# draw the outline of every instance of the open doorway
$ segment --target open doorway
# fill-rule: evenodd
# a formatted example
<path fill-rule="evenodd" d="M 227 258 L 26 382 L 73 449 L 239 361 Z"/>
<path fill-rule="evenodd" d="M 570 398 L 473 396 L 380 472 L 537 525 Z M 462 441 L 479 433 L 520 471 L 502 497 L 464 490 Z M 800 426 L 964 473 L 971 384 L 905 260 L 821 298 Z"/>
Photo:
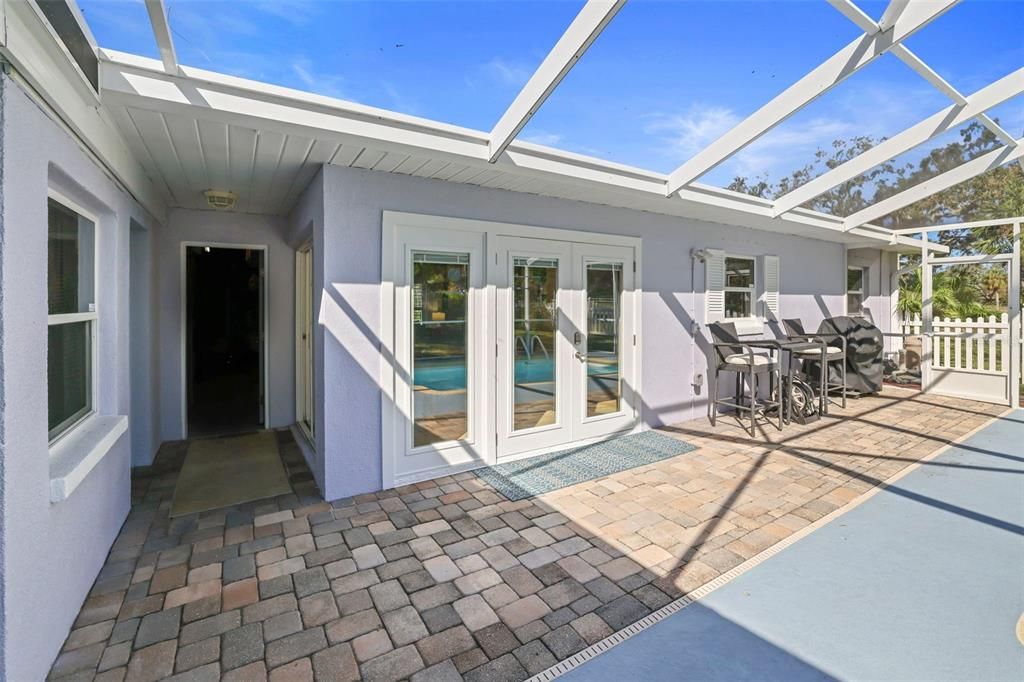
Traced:
<path fill-rule="evenodd" d="M 265 250 L 261 247 L 186 244 L 184 258 L 185 305 L 184 354 L 186 434 L 189 438 L 254 431 L 265 426 L 264 368 L 265 356 Z"/>

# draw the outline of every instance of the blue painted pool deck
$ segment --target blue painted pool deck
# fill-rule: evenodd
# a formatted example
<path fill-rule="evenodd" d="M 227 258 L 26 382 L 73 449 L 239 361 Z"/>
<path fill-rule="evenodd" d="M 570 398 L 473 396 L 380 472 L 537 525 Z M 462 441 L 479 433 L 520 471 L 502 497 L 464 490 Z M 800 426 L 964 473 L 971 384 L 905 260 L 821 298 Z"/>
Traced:
<path fill-rule="evenodd" d="M 724 681 L 757 680 L 975 680 L 987 682 L 1024 680 L 1024 646 L 1015 636 L 1015 626 L 1024 611 L 1024 410 L 1018 410 L 991 424 L 856 507 L 698 601 L 565 675 L 566 680 Z"/>

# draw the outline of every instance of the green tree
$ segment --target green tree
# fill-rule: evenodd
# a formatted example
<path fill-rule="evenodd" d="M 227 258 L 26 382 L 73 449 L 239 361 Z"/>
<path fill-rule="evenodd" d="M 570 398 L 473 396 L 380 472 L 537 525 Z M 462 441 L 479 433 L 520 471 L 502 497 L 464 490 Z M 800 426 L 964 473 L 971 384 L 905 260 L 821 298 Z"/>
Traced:
<path fill-rule="evenodd" d="M 1001 146 L 1001 142 L 986 128 L 975 122 L 961 129 L 958 140 L 932 150 L 916 162 L 898 165 L 891 160 L 807 202 L 804 207 L 839 216 L 847 216 L 887 197 L 892 196 Z M 1024 215 L 1024 170 L 1015 163 L 997 168 L 933 195 L 882 218 L 875 224 L 896 229 L 944 223 L 1006 218 Z M 962 266 L 937 273 L 933 281 L 934 311 L 937 316 L 962 317 L 995 314 L 996 276 L 978 266 Z M 857 137 L 833 142 L 830 150 L 819 149 L 813 162 L 772 183 L 767 177 L 752 178 L 735 177 L 728 189 L 770 199 L 777 198 L 866 151 L 883 140 L 870 137 Z M 1002 253 L 1012 248 L 1012 229 L 1009 225 L 982 229 L 941 232 L 938 239 L 955 253 Z M 901 278 L 900 308 L 907 313 L 920 313 L 921 284 L 919 273 Z"/>

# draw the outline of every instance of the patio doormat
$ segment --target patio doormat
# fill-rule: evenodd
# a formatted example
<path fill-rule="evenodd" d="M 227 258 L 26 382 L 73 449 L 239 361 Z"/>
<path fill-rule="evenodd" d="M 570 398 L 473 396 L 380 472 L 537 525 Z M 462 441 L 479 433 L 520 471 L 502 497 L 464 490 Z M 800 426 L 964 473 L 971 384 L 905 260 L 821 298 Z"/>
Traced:
<path fill-rule="evenodd" d="M 184 463 L 177 480 L 170 513 L 171 517 L 226 507 L 288 493 L 292 491 L 279 454 L 275 435 L 271 430 L 239 436 L 195 440 L 189 444 Z"/>
<path fill-rule="evenodd" d="M 645 432 L 616 437 L 606 441 L 567 449 L 492 467 L 477 469 L 476 474 L 513 502 L 674 457 L 695 450 L 696 446 L 654 431 Z"/>

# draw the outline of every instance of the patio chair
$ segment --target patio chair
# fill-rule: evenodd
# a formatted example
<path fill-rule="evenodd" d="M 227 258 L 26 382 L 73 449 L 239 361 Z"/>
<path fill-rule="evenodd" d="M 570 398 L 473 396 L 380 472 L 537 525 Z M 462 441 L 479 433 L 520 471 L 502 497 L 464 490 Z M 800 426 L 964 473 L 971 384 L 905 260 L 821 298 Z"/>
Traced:
<path fill-rule="evenodd" d="M 714 356 L 712 361 L 711 398 L 709 402 L 709 417 L 711 425 L 715 427 L 719 404 L 731 407 L 738 413 L 746 412 L 750 415 L 749 432 L 752 437 L 756 436 L 757 415 L 774 408 L 778 415 L 778 429 L 782 431 L 783 415 L 781 401 L 761 399 L 758 392 L 759 378 L 766 376 L 779 382 L 781 387 L 781 364 L 768 352 L 755 352 L 754 348 L 739 340 L 735 325 L 731 323 L 711 323 L 709 328 L 713 341 Z M 732 400 L 719 399 L 719 376 L 723 371 L 736 374 L 736 390 Z M 749 400 L 745 400 L 742 390 L 744 377 L 749 385 L 750 391 Z"/>
<path fill-rule="evenodd" d="M 846 338 L 838 334 L 807 334 L 801 320 L 797 319 L 784 319 L 783 324 L 786 330 L 787 338 L 794 340 L 809 340 L 822 341 L 826 343 L 826 357 L 820 368 L 820 385 L 823 392 L 825 410 L 826 414 L 832 390 L 841 390 L 841 406 L 845 409 L 847 405 L 847 360 Z M 821 362 L 821 352 L 815 348 L 809 350 L 797 351 L 793 354 L 802 361 Z M 829 369 L 833 363 L 838 363 L 840 383 L 831 382 Z M 832 345 L 837 339 L 840 345 Z"/>

